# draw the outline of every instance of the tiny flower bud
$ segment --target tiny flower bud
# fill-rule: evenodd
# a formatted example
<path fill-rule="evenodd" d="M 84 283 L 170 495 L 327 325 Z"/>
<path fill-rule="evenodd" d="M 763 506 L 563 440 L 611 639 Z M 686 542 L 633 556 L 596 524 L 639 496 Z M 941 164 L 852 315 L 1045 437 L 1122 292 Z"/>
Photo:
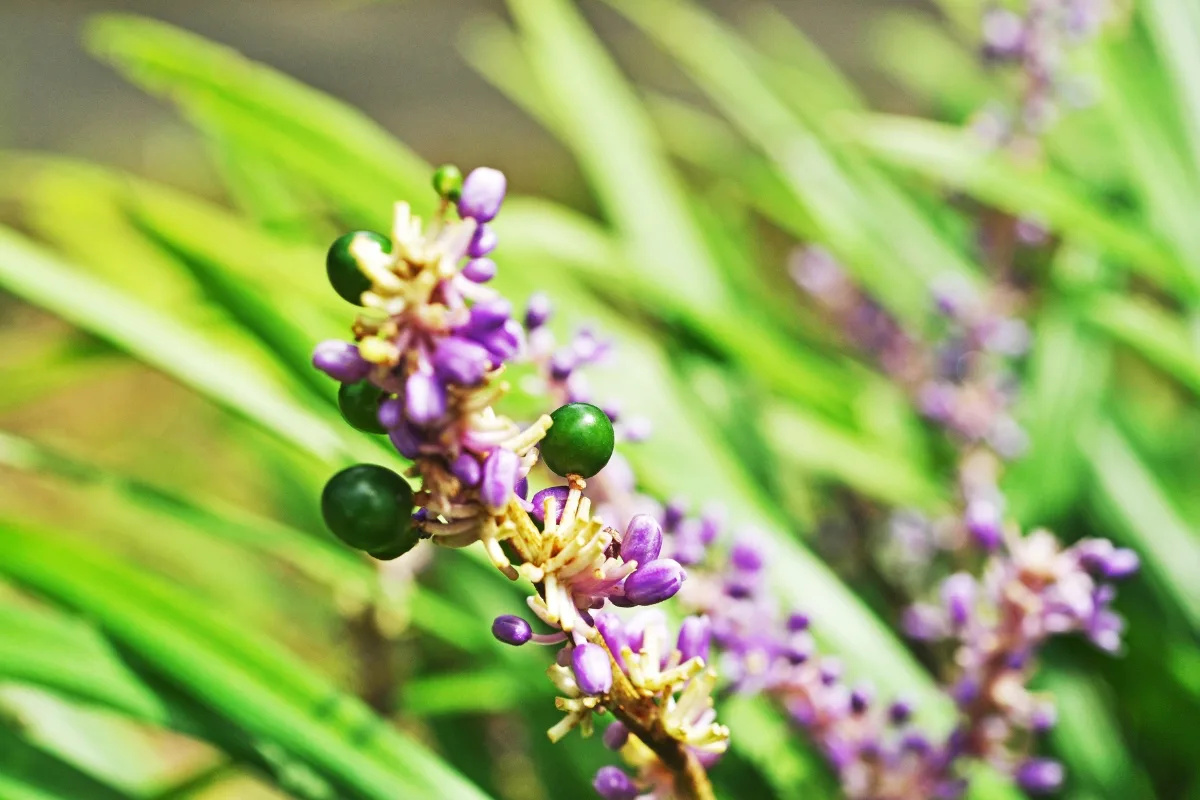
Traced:
<path fill-rule="evenodd" d="M 1140 566 L 1140 559 L 1136 552 L 1127 548 L 1117 548 L 1109 555 L 1103 564 L 1102 571 L 1105 577 L 1112 580 L 1120 580 L 1131 576 L 1137 572 Z"/>
<path fill-rule="evenodd" d="M 910 720 L 913 713 L 913 704 L 909 701 L 905 699 L 898 699 L 893 702 L 889 708 L 889 718 L 892 724 L 899 726 L 905 724 Z"/>
<path fill-rule="evenodd" d="M 681 624 L 677 644 L 677 649 L 680 653 L 681 661 L 685 662 L 692 658 L 699 658 L 707 663 L 709 656 L 711 633 L 711 624 L 708 616 L 689 616 Z"/>
<path fill-rule="evenodd" d="M 629 731 L 627 727 L 619 721 L 614 721 L 605 731 L 602 738 L 604 746 L 612 751 L 620 750 L 628 740 L 629 736 Z"/>
<path fill-rule="evenodd" d="M 406 458 L 413 459 L 418 455 L 420 442 L 415 433 L 405 422 L 402 422 L 389 431 L 389 439 L 400 454 Z"/>
<path fill-rule="evenodd" d="M 993 501 L 985 499 L 977 499 L 971 501 L 967 506 L 964 516 L 964 520 L 967 530 L 978 544 L 988 550 L 993 550 L 1000 545 L 1003 536 L 1001 514 L 1000 510 Z"/>
<path fill-rule="evenodd" d="M 465 486 L 473 487 L 479 484 L 482 476 L 482 467 L 475 456 L 467 452 L 461 452 L 451 464 L 451 471 Z"/>
<path fill-rule="evenodd" d="M 636 561 L 640 567 L 657 559 L 661 551 L 663 542 L 663 532 L 657 521 L 649 515 L 639 514 L 632 518 L 626 528 L 620 547 L 621 558 L 625 561 Z"/>
<path fill-rule="evenodd" d="M 678 562 L 672 559 L 658 559 L 645 564 L 627 578 L 624 585 L 626 598 L 636 605 L 651 605 L 662 602 L 675 595 L 679 591 L 686 576 L 684 569 Z"/>
<path fill-rule="evenodd" d="M 593 787 L 602 800 L 635 800 L 639 792 L 636 786 L 628 775 L 616 766 L 609 765 L 601 768 L 597 771 L 593 783 Z"/>
<path fill-rule="evenodd" d="M 385 400 L 379 404 L 377 415 L 379 424 L 386 430 L 392 430 L 403 422 L 404 406 L 403 401 L 396 397 L 392 397 Z"/>
<path fill-rule="evenodd" d="M 507 504 L 517 481 L 520 467 L 520 458 L 512 451 L 502 448 L 496 448 L 490 452 L 485 462 L 480 487 L 480 497 L 491 512 L 500 513 Z"/>
<path fill-rule="evenodd" d="M 756 572 L 762 569 L 763 563 L 761 554 L 757 548 L 747 542 L 739 541 L 733 545 L 730 554 L 730 560 L 735 568 L 748 572 Z"/>
<path fill-rule="evenodd" d="M 481 380 L 488 367 L 490 358 L 487 349 L 481 344 L 456 336 L 442 338 L 436 345 L 432 360 L 432 364 L 437 376 L 443 380 L 465 386 L 473 386 Z"/>
<path fill-rule="evenodd" d="M 320 343 L 315 347 L 312 358 L 313 366 L 341 383 L 356 383 L 366 378 L 371 369 L 372 365 L 361 356 L 358 347 L 351 343 L 339 340 L 328 340 Z"/>
<path fill-rule="evenodd" d="M 487 255 L 494 250 L 498 242 L 498 236 L 490 225 L 482 224 L 477 229 L 468 245 L 467 254 L 470 258 L 479 258 Z"/>
<path fill-rule="evenodd" d="M 585 643 L 575 647 L 572 656 L 572 665 L 579 688 L 584 694 L 597 695 L 607 693 L 612 686 L 613 678 L 610 658 L 602 646 L 590 643 Z"/>
<path fill-rule="evenodd" d="M 810 625 L 810 617 L 806 614 L 797 612 L 789 615 L 787 622 L 787 629 L 792 632 L 799 632 L 807 630 Z"/>
<path fill-rule="evenodd" d="M 865 712 L 869 706 L 872 698 L 872 692 L 870 688 L 866 686 L 858 686 L 852 692 L 850 698 L 850 704 L 852 712 L 856 714 L 861 714 Z"/>
<path fill-rule="evenodd" d="M 525 321 L 526 327 L 532 330 L 543 326 L 549 319 L 552 313 L 552 303 L 546 294 L 539 292 L 530 297 L 526 308 Z"/>
<path fill-rule="evenodd" d="M 497 272 L 497 267 L 495 263 L 492 259 L 484 257 L 471 259 L 463 266 L 461 273 L 465 278 L 475 283 L 485 283 L 494 278 Z"/>
<path fill-rule="evenodd" d="M 461 192 L 457 204 L 459 215 L 464 218 L 473 218 L 482 223 L 492 220 L 497 214 L 505 196 L 507 185 L 505 175 L 497 169 L 481 167 L 470 172 L 462 183 Z"/>
<path fill-rule="evenodd" d="M 941 589 L 942 604 L 954 626 L 960 627 L 966 623 L 970 617 L 975 600 L 976 588 L 975 579 L 968 573 L 955 573 L 947 578 L 943 583 Z"/>
<path fill-rule="evenodd" d="M 515 646 L 523 645 L 532 638 L 532 630 L 530 624 L 521 617 L 514 615 L 501 615 L 494 619 L 491 630 L 494 637 L 501 642 Z"/>
<path fill-rule="evenodd" d="M 432 375 L 421 372 L 414 372 L 405 382 L 405 406 L 409 420 L 418 425 L 426 425 L 435 421 L 446 413 L 447 401 L 445 387 Z"/>
<path fill-rule="evenodd" d="M 1033 794 L 1045 794 L 1053 792 L 1061 787 L 1064 777 L 1064 771 L 1061 764 L 1051 759 L 1035 758 L 1026 761 L 1018 768 L 1015 777 L 1017 784 L 1024 790 Z"/>
<path fill-rule="evenodd" d="M 561 519 L 562 513 L 565 507 L 569 490 L 568 486 L 556 486 L 544 489 L 535 494 L 531 502 L 533 506 L 532 516 L 540 523 L 545 524 L 545 503 L 550 500 L 551 506 L 551 512 L 556 525 Z"/>

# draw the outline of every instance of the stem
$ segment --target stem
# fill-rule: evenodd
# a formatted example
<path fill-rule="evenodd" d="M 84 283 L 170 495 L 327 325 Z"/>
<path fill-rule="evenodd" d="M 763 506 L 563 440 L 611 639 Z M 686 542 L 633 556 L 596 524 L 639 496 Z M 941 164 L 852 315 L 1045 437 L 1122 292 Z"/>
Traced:
<path fill-rule="evenodd" d="M 684 743 L 671 736 L 662 725 L 661 707 L 655 703 L 653 697 L 644 697 L 638 693 L 616 661 L 603 638 L 597 635 L 594 639 L 609 653 L 615 680 L 604 705 L 628 728 L 630 732 L 645 744 L 674 775 L 675 795 L 681 800 L 715 800 L 715 795 L 705 769 Z"/>

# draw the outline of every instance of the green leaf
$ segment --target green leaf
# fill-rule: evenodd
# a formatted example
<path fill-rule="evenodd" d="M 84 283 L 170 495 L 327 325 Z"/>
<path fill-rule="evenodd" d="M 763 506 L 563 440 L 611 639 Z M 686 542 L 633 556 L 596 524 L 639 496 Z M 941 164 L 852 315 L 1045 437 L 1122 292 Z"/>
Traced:
<path fill-rule="evenodd" d="M 565 0 L 509 0 L 509 7 L 523 37 L 524 49 L 552 114 L 565 134 L 564 143 L 572 150 L 606 214 L 618 230 L 632 262 L 661 287 L 677 293 L 700 308 L 711 308 L 726 296 L 715 263 L 687 206 L 685 190 L 674 172 L 644 108 L 583 18 Z"/>
<path fill-rule="evenodd" d="M 923 120 L 873 115 L 846 121 L 845 130 L 868 151 L 889 164 L 915 171 L 973 195 L 1015 215 L 1034 215 L 1055 230 L 1071 235 L 1077 241 L 1094 243 L 1127 262 L 1129 268 L 1188 298 L 1197 294 L 1197 278 L 1153 237 L 1146 234 L 1135 223 L 1126 223 L 1110 211 L 1096 206 L 1066 185 L 1060 177 L 1046 168 L 1022 164 L 1008 156 L 988 150 L 982 143 L 972 138 L 970 132 Z"/>
<path fill-rule="evenodd" d="M 1111 295 L 1098 295 L 1089 302 L 1083 313 L 1087 324 L 1131 348 L 1193 392 L 1200 395 L 1200 358 L 1184 323 L 1148 300 Z"/>
<path fill-rule="evenodd" d="M 462 672 L 421 676 L 409 681 L 404 685 L 402 707 L 406 713 L 421 716 L 498 713 L 511 710 L 519 706 L 522 700 L 522 680 L 507 670 L 493 668 Z M 536 699 L 543 702 L 547 699 L 544 692 Z"/>
<path fill-rule="evenodd" d="M 1200 558 L 1187 557 L 1200 549 L 1200 533 L 1181 519 L 1155 477 L 1116 427 L 1108 423 L 1097 427 L 1082 444 L 1090 458 L 1096 489 L 1101 495 L 1114 525 L 1123 535 L 1124 541 L 1138 552 L 1154 582 L 1171 602 L 1178 607 L 1194 630 L 1200 630 Z"/>
<path fill-rule="evenodd" d="M 110 287 L 68 265 L 11 230 L 0 228 L 0 283 L 11 292 L 58 315 L 81 328 L 130 353 L 253 420 L 283 440 L 332 463 L 346 452 L 343 435 L 323 419 L 296 405 L 270 379 L 238 357 L 210 344 L 200 333 L 133 300 Z"/>
<path fill-rule="evenodd" d="M 0 638 L 0 680 L 34 684 L 89 702 L 105 706 L 146 721 L 163 721 L 166 713 L 160 701 L 121 660 L 104 638 L 90 625 L 54 612 L 0 597 L 0 628 L 4 633 Z"/>
<path fill-rule="evenodd" d="M 135 16 L 114 14 L 95 17 L 88 29 L 88 44 L 93 53 L 117 66 L 131 81 L 176 103 L 202 126 L 215 125 L 237 145 L 335 192 L 337 201 L 367 220 L 385 220 L 394 199 L 405 196 L 421 214 L 433 208 L 435 197 L 428 189 L 429 166 L 360 112 L 267 67 L 251 61 L 232 50 L 160 22 Z"/>
<path fill-rule="evenodd" d="M 1200 8 L 1194 3 L 1183 0 L 1147 0 L 1138 7 L 1142 17 L 1147 20 L 1165 70 L 1170 77 L 1176 100 L 1188 131 L 1193 168 L 1200 171 Z"/>
<path fill-rule="evenodd" d="M 110 636 L 122 642 L 193 696 L 247 730 L 281 746 L 362 796 L 389 800 L 399 795 L 477 798 L 484 796 L 417 744 L 379 720 L 363 704 L 343 694 L 271 642 L 244 629 L 216 609 L 207 609 L 172 585 L 77 541 L 66 548 L 55 534 L 5 523 L 2 530 L 7 552 L 0 569 L 14 580 L 71 607 L 85 609 Z"/>
<path fill-rule="evenodd" d="M 132 797 L 93 778 L 67 762 L 31 744 L 7 726 L 0 722 L 0 796 L 8 800 L 128 800 Z"/>

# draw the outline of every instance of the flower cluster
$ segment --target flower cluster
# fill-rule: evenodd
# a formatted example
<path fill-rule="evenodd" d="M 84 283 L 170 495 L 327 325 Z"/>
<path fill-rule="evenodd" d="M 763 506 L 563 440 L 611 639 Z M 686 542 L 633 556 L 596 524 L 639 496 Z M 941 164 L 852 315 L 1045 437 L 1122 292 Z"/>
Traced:
<path fill-rule="evenodd" d="M 1012 65 L 1020 70 L 1023 86 L 1019 106 L 1013 114 L 997 106 L 988 107 L 977 115 L 974 128 L 996 147 L 1005 144 L 1033 145 L 1034 138 L 1052 125 L 1062 105 L 1082 105 L 1090 99 L 1084 84 L 1063 67 L 1070 49 L 1096 36 L 1113 11 L 1108 0 L 1028 0 L 1022 13 L 1008 6 L 992 4 L 987 7 L 981 18 L 981 54 L 987 64 Z"/>
<path fill-rule="evenodd" d="M 585 329 L 560 350 L 545 324 L 551 312 L 547 298 L 534 296 L 525 315 L 529 338 L 505 299 L 486 285 L 497 271 L 488 254 L 497 244 L 489 224 L 499 211 L 507 185 L 502 173 L 478 168 L 463 180 L 455 168 L 443 166 L 433 178 L 443 204 L 427 229 L 404 202 L 397 204 L 391 237 L 363 230 L 342 236 L 330 249 L 326 269 L 337 293 L 364 309 L 353 327 L 356 343 L 322 342 L 313 355 L 314 366 L 342 383 L 338 403 L 346 420 L 359 430 L 387 435 L 400 454 L 412 462 L 408 475 L 421 483 L 415 495 L 403 478 L 380 466 L 356 465 L 333 476 L 322 495 L 322 511 L 331 530 L 349 544 L 385 561 L 411 549 L 421 537 L 454 548 L 480 541 L 494 565 L 511 579 L 526 579 L 537 589 L 528 599 L 529 611 L 552 632 L 537 634 L 524 618 L 505 614 L 492 621 L 493 636 L 507 644 L 564 644 L 547 674 L 562 694 L 557 703 L 566 716 L 548 732 L 555 741 L 576 726 L 590 734 L 595 713 L 612 712 L 628 732 L 622 749 L 639 772 L 634 779 L 620 772 L 626 786 L 644 788 L 657 797 L 710 798 L 705 766 L 727 746 L 728 731 L 716 723 L 711 692 L 717 679 L 695 634 L 683 632 L 678 651 L 669 647 L 661 624 L 624 623 L 603 608 L 652 606 L 676 595 L 687 576 L 681 563 L 662 554 L 663 530 L 655 517 L 633 514 L 618 532 L 594 513 L 584 483 L 610 463 L 617 434 L 606 412 L 588 403 L 581 368 L 602 358 L 607 348 Z M 532 360 L 551 400 L 565 404 L 525 428 L 497 413 L 493 407 L 509 388 L 502 375 L 515 360 Z M 530 473 L 539 464 L 568 480 L 527 497 Z M 626 440 L 644 435 L 645 426 L 625 425 Z"/>

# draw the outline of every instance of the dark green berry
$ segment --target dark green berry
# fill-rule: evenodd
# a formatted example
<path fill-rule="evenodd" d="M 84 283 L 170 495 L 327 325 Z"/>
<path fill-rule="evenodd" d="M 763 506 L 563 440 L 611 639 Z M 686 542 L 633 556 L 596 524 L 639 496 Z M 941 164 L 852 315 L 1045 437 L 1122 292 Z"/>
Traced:
<path fill-rule="evenodd" d="M 322 493 L 321 502 L 322 515 L 330 531 L 351 547 L 368 551 L 389 549 L 410 535 L 413 494 L 410 486 L 400 475 L 385 467 L 368 464 L 361 464 L 344 469 L 329 480 Z"/>
<path fill-rule="evenodd" d="M 366 237 L 378 243 L 386 253 L 391 253 L 392 244 L 389 238 L 378 233 L 364 230 L 347 233 L 336 239 L 329 248 L 326 261 L 328 279 L 338 295 L 347 301 L 356 305 L 362 305 L 361 295 L 371 288 L 371 282 L 361 270 L 355 257 L 350 251 L 351 243 L 359 236 Z"/>
<path fill-rule="evenodd" d="M 377 548 L 369 551 L 369 555 L 376 560 L 385 561 L 391 561 L 410 551 L 420 540 L 420 531 L 410 526 L 398 535 L 392 543 L 381 548 Z"/>
<path fill-rule="evenodd" d="M 338 405 L 344 419 L 353 427 L 361 431 L 374 434 L 387 433 L 378 418 L 379 405 L 385 396 L 384 392 L 368 381 L 362 381 L 355 383 L 342 384 L 338 392 Z"/>
<path fill-rule="evenodd" d="M 562 476 L 575 475 L 586 478 L 593 476 L 607 464 L 613 453 L 615 438 L 613 426 L 606 414 L 596 406 L 585 403 L 572 403 L 560 407 L 550 415 L 553 423 L 540 445 L 540 451 L 545 464 L 554 472 Z"/>
<path fill-rule="evenodd" d="M 463 183 L 463 177 L 459 168 L 451 164 L 447 164 L 439 167 L 435 170 L 432 181 L 433 187 L 440 197 L 456 202 L 460 197 Z"/>

